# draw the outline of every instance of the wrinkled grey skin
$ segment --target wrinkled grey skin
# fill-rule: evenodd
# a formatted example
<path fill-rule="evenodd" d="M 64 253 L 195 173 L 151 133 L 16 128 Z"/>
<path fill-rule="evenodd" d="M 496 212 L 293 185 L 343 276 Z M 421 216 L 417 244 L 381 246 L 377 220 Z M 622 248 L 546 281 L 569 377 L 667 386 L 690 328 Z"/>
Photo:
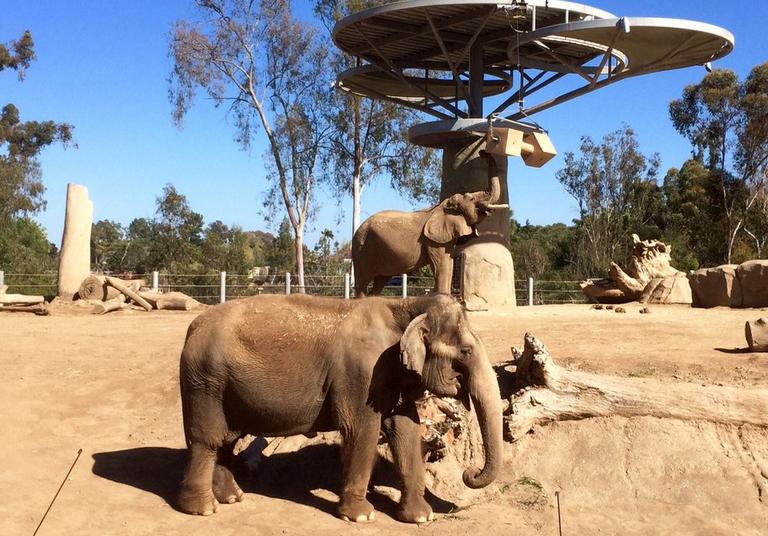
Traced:
<path fill-rule="evenodd" d="M 374 214 L 362 223 L 354 235 L 352 243 L 352 256 L 355 274 L 355 292 L 357 297 L 380 294 L 387 281 L 393 276 L 410 272 L 428 264 L 431 266 L 435 279 L 434 293 L 450 294 L 453 265 L 453 251 L 456 243 L 461 237 L 475 235 L 475 226 L 493 211 L 490 206 L 499 201 L 500 189 L 497 167 L 493 156 L 483 151 L 481 155 L 488 161 L 489 190 L 453 195 L 432 208 L 414 212 L 384 211 Z M 368 285 L 373 282 L 370 292 Z"/>
<path fill-rule="evenodd" d="M 343 474 L 338 515 L 356 522 L 373 519 L 373 508 L 365 496 L 375 459 L 380 429 L 387 434 L 402 483 L 402 498 L 396 515 L 404 522 L 423 522 L 433 517 L 424 495 L 425 471 L 415 402 L 426 389 L 441 396 L 469 396 L 477 412 L 485 449 L 485 467 L 466 469 L 463 476 L 465 484 L 474 488 L 486 486 L 496 478 L 502 462 L 502 410 L 497 380 L 480 338 L 472 331 L 462 306 L 450 297 L 439 295 L 401 300 L 380 298 L 349 300 L 294 295 L 290 296 L 261 296 L 229 302 L 207 311 L 190 325 L 180 364 L 181 399 L 189 458 L 179 497 L 180 508 L 187 513 L 207 515 L 216 511 L 218 503 L 242 501 L 243 493 L 237 485 L 229 467 L 233 444 L 242 434 L 274 436 L 341 430 Z"/>

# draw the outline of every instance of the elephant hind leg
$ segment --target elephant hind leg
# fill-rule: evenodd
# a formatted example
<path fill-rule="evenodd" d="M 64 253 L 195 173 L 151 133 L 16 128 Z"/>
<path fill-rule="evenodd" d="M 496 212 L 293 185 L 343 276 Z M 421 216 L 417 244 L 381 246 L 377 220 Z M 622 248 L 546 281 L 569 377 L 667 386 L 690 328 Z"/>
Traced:
<path fill-rule="evenodd" d="M 215 497 L 212 490 L 213 473 L 216 460 L 216 450 L 201 442 L 192 441 L 188 448 L 189 458 L 179 498 L 179 508 L 186 513 L 208 516 L 218 511 L 218 502 Z"/>
<path fill-rule="evenodd" d="M 362 522 L 374 520 L 374 508 L 366 498 L 367 490 L 373 467 L 378 453 L 377 448 L 381 418 L 379 414 L 374 414 L 358 420 L 355 429 L 342 430 L 343 441 L 342 448 L 343 478 L 341 498 L 337 511 L 341 518 L 349 521 Z"/>
<path fill-rule="evenodd" d="M 374 279 L 372 288 L 369 295 L 377 295 L 381 294 L 386 284 L 390 280 L 389 276 L 376 276 Z"/>
<path fill-rule="evenodd" d="M 223 446 L 218 449 L 216 462 L 213 475 L 213 492 L 216 499 L 219 503 L 226 504 L 231 504 L 242 501 L 244 497 L 244 493 L 237 484 L 232 473 L 233 449 L 235 443 L 240 435 L 234 435 L 234 440 L 225 442 Z"/>

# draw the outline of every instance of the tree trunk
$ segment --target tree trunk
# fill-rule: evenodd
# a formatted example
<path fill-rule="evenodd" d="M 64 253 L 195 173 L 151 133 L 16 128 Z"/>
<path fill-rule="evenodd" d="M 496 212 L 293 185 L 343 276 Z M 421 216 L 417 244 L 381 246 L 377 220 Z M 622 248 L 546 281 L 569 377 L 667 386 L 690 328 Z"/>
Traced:
<path fill-rule="evenodd" d="M 105 301 L 96 303 L 92 311 L 92 314 L 99 314 L 99 315 L 118 310 L 128 306 L 125 305 L 126 296 L 121 294 L 115 298 Z"/>
<path fill-rule="evenodd" d="M 44 303 L 45 300 L 43 296 L 39 296 L 16 294 L 0 294 L 0 304 L 7 304 L 30 305 L 35 304 Z"/>
<path fill-rule="evenodd" d="M 88 197 L 88 191 L 86 187 L 69 182 L 67 189 L 67 195 L 65 221 L 59 258 L 58 277 L 58 296 L 63 299 L 71 301 L 78 290 L 80 283 L 90 274 L 90 244 L 93 210 L 93 204 Z"/>
<path fill-rule="evenodd" d="M 306 293 L 304 273 L 303 239 L 303 224 L 294 228 L 295 238 L 295 250 L 298 285 L 298 292 L 302 294 Z"/>
<path fill-rule="evenodd" d="M 516 373 L 508 373 L 504 365 L 497 366 L 500 378 L 502 396 L 506 398 L 513 392 L 505 412 L 505 433 L 508 440 L 516 440 L 536 426 L 558 421 L 617 415 L 626 417 L 649 416 L 687 420 L 700 420 L 728 424 L 750 424 L 768 427 L 768 390 L 713 386 L 681 382 L 668 383 L 644 379 L 614 377 L 567 370 L 556 365 L 541 341 L 528 332 L 523 352 L 513 349 Z"/>
<path fill-rule="evenodd" d="M 127 286 L 119 279 L 107 276 L 105 279 L 108 284 L 118 290 L 128 298 L 129 298 L 135 303 L 143 308 L 147 311 L 151 311 L 152 307 L 148 302 L 141 297 L 138 293 Z"/>

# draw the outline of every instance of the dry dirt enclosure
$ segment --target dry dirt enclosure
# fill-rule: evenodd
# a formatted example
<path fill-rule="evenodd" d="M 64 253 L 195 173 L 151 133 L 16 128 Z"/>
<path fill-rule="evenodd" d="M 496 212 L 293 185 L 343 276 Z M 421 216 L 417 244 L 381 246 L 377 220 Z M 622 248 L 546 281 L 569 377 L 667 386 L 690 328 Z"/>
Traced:
<path fill-rule="evenodd" d="M 173 509 L 174 497 L 184 460 L 177 367 L 186 327 L 197 313 L 123 311 L 106 316 L 56 313 L 48 317 L 4 314 L 0 319 L 0 364 L 4 377 L 0 398 L 3 432 L 0 444 L 0 534 L 31 534 L 80 447 L 84 451 L 39 534 L 318 534 L 415 534 L 557 534 L 556 491 L 560 498 L 563 534 L 766 534 L 768 530 L 768 429 L 647 418 L 601 418 L 543 426 L 505 449 L 505 469 L 498 482 L 467 502 L 451 503 L 433 495 L 430 499 L 439 515 L 435 522 L 416 528 L 392 520 L 391 468 L 380 462 L 374 477 L 373 501 L 379 513 L 373 525 L 350 525 L 332 516 L 339 471 L 335 445 L 317 445 L 266 460 L 256 478 L 241 481 L 248 496 L 243 504 L 223 505 L 217 514 L 207 518 L 187 516 Z M 524 332 L 531 331 L 545 342 L 559 365 L 591 372 L 657 380 L 757 388 L 768 388 L 768 354 L 745 354 L 744 322 L 765 313 L 753 310 L 699 310 L 676 306 L 654 307 L 649 315 L 638 314 L 640 306 L 630 304 L 625 315 L 581 305 L 522 308 L 500 312 L 473 314 L 472 321 L 495 360 L 508 360 L 511 345 L 521 345 Z"/>

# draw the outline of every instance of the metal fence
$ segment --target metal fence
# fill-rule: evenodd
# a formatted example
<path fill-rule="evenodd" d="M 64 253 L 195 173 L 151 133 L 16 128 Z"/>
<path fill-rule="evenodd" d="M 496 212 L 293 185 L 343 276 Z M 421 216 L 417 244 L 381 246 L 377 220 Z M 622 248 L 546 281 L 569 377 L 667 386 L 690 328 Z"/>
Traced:
<path fill-rule="evenodd" d="M 172 274 L 155 271 L 147 274 L 113 274 L 119 277 L 145 280 L 148 287 L 161 292 L 180 291 L 204 303 L 211 304 L 259 294 L 286 294 L 300 292 L 295 274 L 285 273 L 254 277 L 244 274 L 230 274 L 225 272 L 202 274 Z M 535 305 L 577 303 L 585 303 L 589 301 L 581 292 L 577 281 L 533 280 L 515 280 L 516 300 L 518 305 Z M 6 284 L 12 293 L 52 296 L 56 294 L 57 272 L 33 274 L 19 273 L 5 273 L 0 270 L 0 285 Z M 333 296 L 348 298 L 354 296 L 350 274 L 305 274 L 305 292 L 312 295 Z M 390 284 L 384 288 L 383 295 L 394 296 L 415 296 L 427 294 L 433 286 L 433 278 L 429 276 L 416 277 L 404 274 L 390 279 Z"/>

